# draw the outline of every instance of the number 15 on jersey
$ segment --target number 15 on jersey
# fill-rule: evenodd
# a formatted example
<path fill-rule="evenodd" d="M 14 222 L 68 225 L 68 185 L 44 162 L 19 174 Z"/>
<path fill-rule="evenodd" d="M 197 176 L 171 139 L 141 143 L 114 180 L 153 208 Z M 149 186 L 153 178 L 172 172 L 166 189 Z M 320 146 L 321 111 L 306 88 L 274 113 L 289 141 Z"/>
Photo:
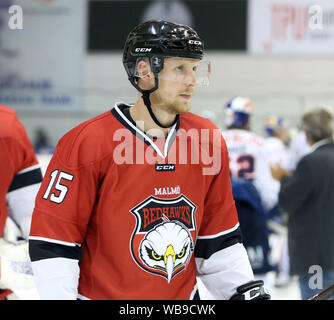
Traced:
<path fill-rule="evenodd" d="M 52 202 L 59 204 L 63 202 L 68 191 L 68 187 L 65 185 L 61 184 L 62 180 L 66 180 L 71 181 L 73 180 L 74 176 L 68 173 L 61 171 L 60 172 L 58 169 L 51 172 L 51 178 L 47 188 L 42 198 L 46 200 L 48 199 Z M 59 194 L 51 193 L 51 191 L 54 185 L 54 184 L 56 180 L 55 189 L 55 190 L 59 191 Z"/>

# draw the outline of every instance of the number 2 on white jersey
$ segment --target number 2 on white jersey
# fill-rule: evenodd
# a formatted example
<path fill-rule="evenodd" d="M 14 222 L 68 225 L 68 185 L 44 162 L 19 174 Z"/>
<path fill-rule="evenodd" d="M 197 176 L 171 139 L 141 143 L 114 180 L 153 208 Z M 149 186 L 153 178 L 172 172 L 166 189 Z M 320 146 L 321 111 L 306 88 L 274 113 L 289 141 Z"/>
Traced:
<path fill-rule="evenodd" d="M 73 180 L 74 176 L 65 172 L 61 171 L 60 170 L 59 176 L 58 174 L 59 170 L 55 170 L 51 172 L 51 179 L 45 193 L 44 192 L 43 199 L 47 200 L 48 199 L 53 186 L 57 177 L 58 176 L 57 183 L 56 181 L 55 189 L 60 192 L 58 196 L 54 193 L 52 193 L 50 197 L 50 201 L 51 201 L 58 204 L 62 203 L 68 191 L 68 187 L 60 183 L 62 179 L 66 180 L 71 181 Z"/>
<path fill-rule="evenodd" d="M 243 178 L 248 180 L 252 180 L 254 179 L 255 169 L 255 160 L 253 156 L 249 154 L 243 154 L 239 156 L 238 157 L 238 158 L 232 162 L 233 164 L 234 165 L 230 165 L 230 169 L 231 175 L 234 178 Z"/>
<path fill-rule="evenodd" d="M 239 179 L 241 177 L 246 179 L 251 180 L 254 178 L 255 160 L 253 156 L 248 154 L 246 154 L 239 157 L 238 156 L 237 162 L 239 166 L 238 175 Z"/>

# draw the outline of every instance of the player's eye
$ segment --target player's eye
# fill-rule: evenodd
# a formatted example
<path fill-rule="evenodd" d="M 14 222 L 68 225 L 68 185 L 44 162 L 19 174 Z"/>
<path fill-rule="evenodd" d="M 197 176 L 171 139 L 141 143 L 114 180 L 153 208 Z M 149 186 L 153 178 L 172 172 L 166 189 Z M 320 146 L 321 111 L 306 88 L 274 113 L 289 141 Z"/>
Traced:
<path fill-rule="evenodd" d="M 179 66 L 178 67 L 177 65 L 176 70 L 182 72 L 184 69 L 185 68 L 181 65 Z"/>

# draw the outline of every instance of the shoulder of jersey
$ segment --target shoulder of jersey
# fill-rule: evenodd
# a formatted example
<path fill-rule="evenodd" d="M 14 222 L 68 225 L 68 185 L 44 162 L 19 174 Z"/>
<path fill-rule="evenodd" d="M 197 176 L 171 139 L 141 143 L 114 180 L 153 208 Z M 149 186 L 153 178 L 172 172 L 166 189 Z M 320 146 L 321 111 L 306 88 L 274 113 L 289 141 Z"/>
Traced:
<path fill-rule="evenodd" d="M 8 137 L 13 135 L 13 130 L 14 126 L 13 125 L 17 118 L 15 111 L 12 109 L 2 105 L 0 105 L 0 136 L 1 138 Z"/>
<path fill-rule="evenodd" d="M 261 136 L 255 133 L 250 132 L 253 134 L 254 142 L 255 143 L 260 147 L 263 148 L 265 147 L 265 139 Z"/>
<path fill-rule="evenodd" d="M 252 143 L 261 147 L 263 147 L 265 143 L 265 139 L 257 134 L 253 132 L 245 130 L 239 129 L 231 129 L 229 130 L 224 130 L 222 133 L 225 138 L 226 139 L 230 141 L 244 142 L 251 143 Z"/>
<path fill-rule="evenodd" d="M 75 167 L 79 166 L 83 166 L 99 160 L 112 153 L 114 144 L 113 137 L 114 131 L 121 127 L 120 123 L 116 120 L 110 111 L 108 111 L 102 114 L 84 122 L 75 127 L 65 134 L 59 141 L 56 150 L 58 156 L 64 164 Z"/>
<path fill-rule="evenodd" d="M 283 147 L 284 145 L 284 144 L 279 138 L 273 137 L 269 137 L 264 140 L 266 145 L 267 145 L 271 146 L 270 145 L 279 147 Z"/>
<path fill-rule="evenodd" d="M 190 112 L 181 115 L 180 118 L 180 127 L 182 128 L 189 129 L 193 128 L 204 129 L 218 129 L 216 125 L 212 122 L 211 121 L 200 116 L 194 114 Z"/>

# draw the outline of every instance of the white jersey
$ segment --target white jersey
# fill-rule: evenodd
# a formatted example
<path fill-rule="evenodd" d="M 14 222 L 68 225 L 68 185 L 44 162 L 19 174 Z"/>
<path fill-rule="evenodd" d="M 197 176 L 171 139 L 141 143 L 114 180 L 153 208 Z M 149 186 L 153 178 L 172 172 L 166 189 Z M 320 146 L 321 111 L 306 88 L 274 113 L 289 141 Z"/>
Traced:
<path fill-rule="evenodd" d="M 307 141 L 306 136 L 304 131 L 300 131 L 296 137 L 291 140 L 289 151 L 289 157 L 287 170 L 291 171 L 295 170 L 296 167 L 300 159 L 310 152 L 311 148 Z"/>
<path fill-rule="evenodd" d="M 276 137 L 267 137 L 269 138 L 265 138 L 265 146 L 269 155 L 269 159 L 270 163 L 278 163 L 285 168 L 287 168 L 289 159 L 289 151 L 287 147 L 285 145 L 282 140 Z"/>
<path fill-rule="evenodd" d="M 252 181 L 259 192 L 265 210 L 270 210 L 276 205 L 278 200 L 277 187 L 271 175 L 269 164 L 270 158 L 265 147 L 265 142 L 263 138 L 254 133 L 240 129 L 230 129 L 222 132 L 228 148 L 230 161 L 230 168 L 231 178 L 244 178 Z"/>
<path fill-rule="evenodd" d="M 282 140 L 276 137 L 268 137 L 264 139 L 265 145 L 269 159 L 269 162 L 273 164 L 279 164 L 283 167 L 287 169 L 288 168 L 289 156 L 289 150 L 284 144 Z M 276 180 L 272 179 L 273 188 L 274 188 L 276 193 L 278 194 L 280 189 L 280 182 Z"/>

